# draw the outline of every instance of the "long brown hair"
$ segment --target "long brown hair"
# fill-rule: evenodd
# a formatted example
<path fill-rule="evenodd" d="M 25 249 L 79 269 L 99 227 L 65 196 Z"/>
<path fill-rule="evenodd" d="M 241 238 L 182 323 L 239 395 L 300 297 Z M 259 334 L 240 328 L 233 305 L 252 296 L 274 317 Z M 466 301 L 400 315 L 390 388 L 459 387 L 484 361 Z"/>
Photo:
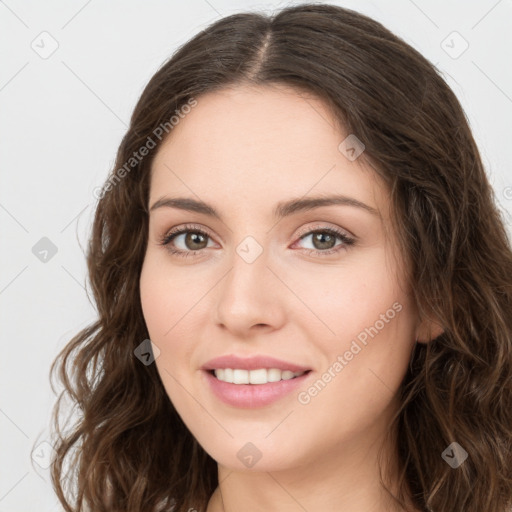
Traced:
<path fill-rule="evenodd" d="M 66 511 L 124 512 L 204 510 L 217 484 L 217 463 L 203 450 L 184 425 L 165 392 L 155 365 L 142 365 L 133 352 L 148 336 L 140 302 L 139 279 L 147 242 L 150 165 L 167 132 L 172 135 L 172 117 L 181 118 L 185 104 L 201 100 L 201 94 L 237 84 L 285 84 L 323 99 L 347 132 L 355 134 L 365 145 L 364 157 L 390 188 L 392 203 L 393 225 L 410 270 L 409 278 L 421 318 L 435 319 L 445 331 L 430 343 L 418 344 L 401 388 L 401 407 L 393 423 L 398 438 L 399 490 L 395 498 L 405 509 L 408 495 L 418 509 L 439 512 L 505 512 L 512 496 L 512 250 L 465 114 L 455 96 L 432 64 L 376 21 L 348 9 L 326 4 L 301 4 L 270 15 L 246 12 L 222 18 L 182 46 L 151 78 L 135 108 L 128 129 L 118 149 L 116 163 L 99 197 L 87 253 L 88 270 L 99 319 L 76 335 L 62 351 L 51 368 L 64 386 L 54 410 L 55 449 L 52 477 L 56 491 Z M 443 451 L 454 441 L 467 450 L 469 457 L 455 470 L 442 459 Z M 79 418 L 63 431 L 60 420 L 64 399 L 71 399 Z M 130 160 L 143 146 L 152 147 L 142 159 Z"/>

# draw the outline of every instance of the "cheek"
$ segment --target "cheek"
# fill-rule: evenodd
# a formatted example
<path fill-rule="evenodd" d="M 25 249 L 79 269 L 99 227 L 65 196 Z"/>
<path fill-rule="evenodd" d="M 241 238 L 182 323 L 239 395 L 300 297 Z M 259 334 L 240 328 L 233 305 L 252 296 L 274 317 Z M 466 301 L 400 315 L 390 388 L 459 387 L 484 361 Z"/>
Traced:
<path fill-rule="evenodd" d="M 170 328 L 169 307 L 169 293 L 166 293 L 166 288 L 153 272 L 143 271 L 141 277 L 140 286 L 141 304 L 144 317 L 150 338 L 161 350 L 161 346 L 158 342 L 162 339 L 166 331 Z"/>
<path fill-rule="evenodd" d="M 327 360 L 324 369 L 320 370 L 316 380 L 311 382 L 309 386 L 300 390 L 297 397 L 298 409 L 293 420 L 303 424 L 303 433 L 309 429 L 314 432 L 318 430 L 318 425 L 322 426 L 322 439 L 314 435 L 314 442 L 319 450 L 328 449 L 333 440 L 357 438 L 363 432 L 370 432 L 379 425 L 384 428 L 398 406 L 397 393 L 406 372 L 412 345 L 410 341 L 411 322 L 404 308 L 380 330 L 361 331 L 366 336 L 364 345 L 356 336 L 347 336 L 333 344 L 323 343 L 323 350 Z M 339 323 L 339 329 L 343 331 L 343 325 Z M 350 328 L 355 333 L 359 328 Z"/>
<path fill-rule="evenodd" d="M 300 265 L 291 269 L 282 269 L 281 274 L 298 299 L 296 307 L 305 313 L 296 317 L 309 332 L 315 326 L 320 337 L 326 338 L 330 345 L 338 343 L 342 346 L 343 342 L 353 337 L 379 320 L 381 314 L 385 314 L 397 301 L 401 303 L 404 295 L 393 276 L 393 270 L 386 265 L 386 255 L 382 247 L 362 252 L 350 254 L 335 267 L 331 265 L 319 266 L 313 269 Z"/>
<path fill-rule="evenodd" d="M 162 267 L 154 262 L 154 258 L 147 256 L 142 269 L 140 280 L 140 295 L 143 314 L 150 340 L 158 347 L 160 353 L 156 362 L 160 374 L 164 383 L 172 378 L 167 373 L 174 375 L 173 361 L 179 360 L 183 362 L 185 357 L 185 353 L 180 353 L 187 347 L 182 344 L 173 343 L 181 327 L 180 319 L 184 316 L 185 311 L 182 311 L 186 299 L 180 291 L 179 283 L 169 277 L 168 272 L 164 271 Z"/>
<path fill-rule="evenodd" d="M 180 287 L 176 280 L 171 280 L 167 272 L 152 261 L 151 257 L 147 257 L 142 268 L 140 283 L 140 294 L 143 313 L 150 339 L 159 348 L 159 354 L 155 361 L 156 366 L 167 395 L 176 409 L 180 411 L 187 410 L 190 405 L 183 394 L 179 382 L 186 385 L 190 374 L 187 363 L 190 359 L 188 352 L 189 348 L 186 343 L 178 343 L 181 329 L 185 322 L 179 322 L 186 312 L 182 310 L 187 299 L 177 291 Z"/>
<path fill-rule="evenodd" d="M 148 331 L 156 340 L 171 339 L 171 335 L 180 323 L 180 319 L 184 317 L 194 303 L 194 298 L 200 294 L 201 290 L 199 284 L 193 283 L 191 279 L 187 279 L 186 273 L 174 270 L 165 262 L 165 258 L 150 251 L 147 255 L 142 268 L 140 280 L 140 290 L 141 304 Z"/>
<path fill-rule="evenodd" d="M 385 254 L 376 250 L 362 258 L 355 264 L 340 268 L 339 272 L 319 273 L 294 281 L 304 295 L 308 290 L 308 306 L 322 322 L 316 330 L 315 343 L 324 355 L 323 365 L 318 379 L 311 388 L 304 389 L 301 402 L 311 415 L 329 423 L 329 415 L 337 418 L 336 424 L 350 428 L 370 422 L 388 406 L 399 388 L 405 374 L 414 340 L 415 312 L 411 298 L 396 279 L 395 269 L 386 264 Z M 302 328 L 313 335 L 311 324 L 312 314 L 300 320 Z M 321 376 L 325 372 L 325 379 Z"/>
<path fill-rule="evenodd" d="M 193 329 L 197 329 L 200 324 L 200 319 L 205 305 L 201 299 L 205 294 L 206 282 L 200 277 L 192 279 L 190 274 L 179 269 L 173 269 L 161 261 L 161 255 L 148 254 L 143 266 L 140 279 L 140 294 L 143 313 L 150 339 L 160 349 L 160 354 L 156 361 L 157 367 L 170 397 L 175 394 L 175 378 L 180 382 L 186 382 L 194 370 L 192 366 L 192 358 L 195 338 Z"/>

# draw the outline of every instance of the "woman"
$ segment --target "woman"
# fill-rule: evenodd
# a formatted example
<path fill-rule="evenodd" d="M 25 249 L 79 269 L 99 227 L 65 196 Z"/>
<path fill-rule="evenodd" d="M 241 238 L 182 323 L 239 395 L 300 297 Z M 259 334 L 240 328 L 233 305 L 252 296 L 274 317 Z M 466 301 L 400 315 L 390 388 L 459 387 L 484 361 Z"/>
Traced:
<path fill-rule="evenodd" d="M 375 21 L 345 8 L 320 4 L 289 7 L 271 17 L 253 13 L 233 15 L 216 22 L 183 46 L 153 77 L 142 94 L 118 152 L 116 166 L 100 193 L 88 253 L 88 269 L 100 318 L 74 338 L 55 362 L 66 391 L 81 411 L 80 419 L 59 439 L 52 474 L 57 493 L 66 510 L 143 511 L 363 511 L 506 512 L 511 503 L 512 433 L 512 251 L 474 140 L 456 97 L 427 60 Z M 65 492 L 68 463 L 75 489 Z"/>

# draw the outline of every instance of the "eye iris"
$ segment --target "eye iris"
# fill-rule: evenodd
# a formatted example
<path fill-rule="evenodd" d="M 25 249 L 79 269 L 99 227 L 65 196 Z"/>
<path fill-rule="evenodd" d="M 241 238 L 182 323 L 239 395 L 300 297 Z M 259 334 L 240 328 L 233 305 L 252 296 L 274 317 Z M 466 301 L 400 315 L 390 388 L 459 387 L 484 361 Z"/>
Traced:
<path fill-rule="evenodd" d="M 191 249 L 195 249 L 198 250 L 206 247 L 207 242 L 206 237 L 200 233 L 194 232 L 190 232 L 186 234 L 185 241 L 186 246 Z M 202 242 L 206 245 L 199 247 L 193 245 L 195 244 L 199 244 L 200 246 Z"/>
<path fill-rule="evenodd" d="M 313 244 L 316 249 L 329 249 L 334 247 L 335 241 L 335 237 L 331 234 L 324 232 L 317 232 L 313 234 Z"/>

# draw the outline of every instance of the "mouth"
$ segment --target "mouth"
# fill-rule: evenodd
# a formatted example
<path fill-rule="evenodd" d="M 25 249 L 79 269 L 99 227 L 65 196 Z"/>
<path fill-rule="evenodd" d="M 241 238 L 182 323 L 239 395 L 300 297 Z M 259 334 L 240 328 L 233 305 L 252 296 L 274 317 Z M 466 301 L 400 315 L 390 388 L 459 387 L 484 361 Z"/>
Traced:
<path fill-rule="evenodd" d="M 224 368 L 202 370 L 206 386 L 218 400 L 234 408 L 249 409 L 259 409 L 273 404 L 282 400 L 289 399 L 303 386 L 307 385 L 312 370 L 299 371 L 295 372 L 273 368 L 260 368 L 252 370 Z"/>
<path fill-rule="evenodd" d="M 310 372 L 312 370 L 293 372 L 289 370 L 283 370 L 276 368 L 262 368 L 251 370 L 232 368 L 221 368 L 217 369 L 207 370 L 210 374 L 218 380 L 224 382 L 237 385 L 251 384 L 254 385 L 263 385 L 276 382 L 295 379 Z"/>

